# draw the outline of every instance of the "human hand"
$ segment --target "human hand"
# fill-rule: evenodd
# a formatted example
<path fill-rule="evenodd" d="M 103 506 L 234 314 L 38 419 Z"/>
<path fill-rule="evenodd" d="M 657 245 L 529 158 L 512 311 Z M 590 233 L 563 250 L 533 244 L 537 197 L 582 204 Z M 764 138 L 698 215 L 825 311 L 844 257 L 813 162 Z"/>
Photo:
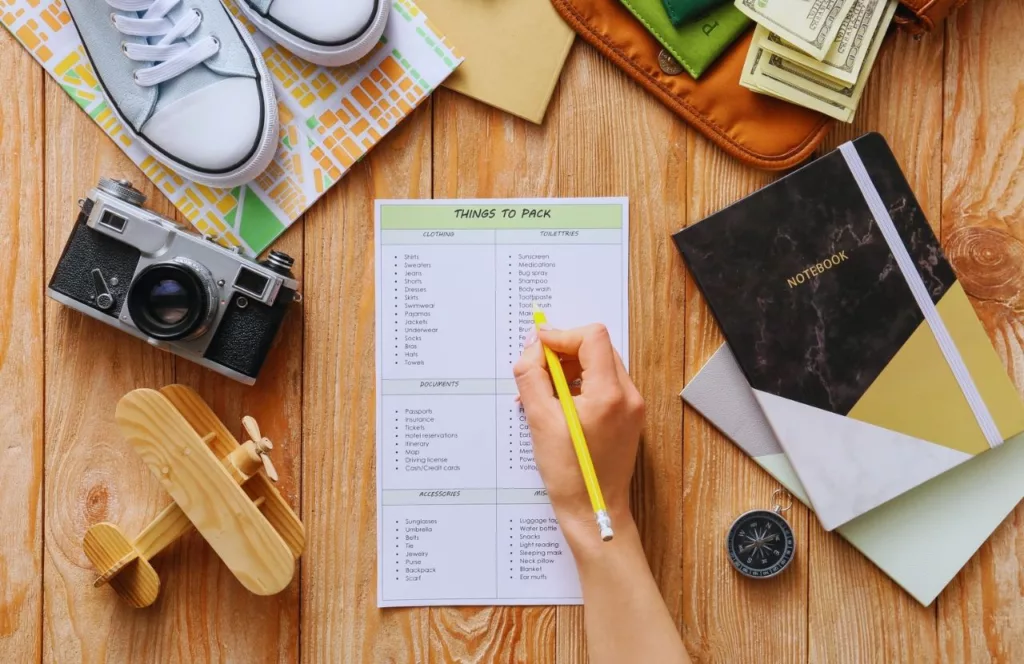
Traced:
<path fill-rule="evenodd" d="M 579 393 L 574 400 L 602 490 L 612 519 L 629 517 L 628 495 L 643 422 L 644 402 L 627 373 L 620 357 L 613 347 L 606 327 L 597 324 L 570 330 L 539 330 L 538 337 L 547 347 L 565 358 L 562 365 L 569 383 L 580 378 Z M 531 429 L 535 459 L 557 517 L 569 538 L 580 524 L 585 532 L 596 531 L 594 515 L 571 440 L 567 423 L 548 372 L 542 346 L 531 335 L 518 362 L 514 365 L 514 374 L 527 421 Z"/>

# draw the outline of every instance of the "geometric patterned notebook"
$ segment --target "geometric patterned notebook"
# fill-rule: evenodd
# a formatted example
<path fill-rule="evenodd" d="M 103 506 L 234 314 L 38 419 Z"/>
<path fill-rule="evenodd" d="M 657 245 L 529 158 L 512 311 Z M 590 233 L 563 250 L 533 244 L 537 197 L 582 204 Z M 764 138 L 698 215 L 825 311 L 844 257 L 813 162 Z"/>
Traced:
<path fill-rule="evenodd" d="M 158 163 L 128 137 L 108 107 L 70 17 L 60 0 L 0 0 L 0 21 L 92 119 L 109 135 L 199 231 L 212 236 L 226 246 L 239 247 L 248 255 L 260 254 L 376 143 L 419 104 L 458 66 L 462 59 L 411 0 L 395 0 L 381 41 L 370 55 L 347 67 L 323 68 L 301 60 L 259 33 L 239 14 L 233 0 L 224 3 L 251 34 L 274 79 L 278 99 L 281 134 L 278 150 L 270 167 L 250 184 L 230 189 L 216 189 L 186 181 Z"/>
<path fill-rule="evenodd" d="M 718 322 L 778 440 L 800 478 L 823 526 L 829 531 L 1024 431 L 1024 406 L 942 250 L 887 143 L 879 134 L 866 134 L 673 236 Z"/>
<path fill-rule="evenodd" d="M 925 607 L 930 605 L 1024 497 L 1024 435 L 1018 435 L 997 449 L 985 453 L 917 487 L 843 525 L 836 531 Z M 804 489 L 765 418 L 737 362 L 727 345 L 721 346 L 681 392 L 683 399 L 806 505 L 809 501 Z M 936 533 L 940 533 L 941 545 L 935 545 Z"/>

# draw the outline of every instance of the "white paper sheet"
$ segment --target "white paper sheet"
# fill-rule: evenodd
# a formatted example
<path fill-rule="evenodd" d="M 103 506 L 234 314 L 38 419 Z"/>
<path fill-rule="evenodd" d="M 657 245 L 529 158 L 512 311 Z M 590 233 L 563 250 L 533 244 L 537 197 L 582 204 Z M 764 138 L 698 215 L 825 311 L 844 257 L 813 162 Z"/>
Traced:
<path fill-rule="evenodd" d="M 506 199 L 410 201 L 377 201 L 375 215 L 377 368 L 378 606 L 581 604 L 579 583 L 571 553 L 556 522 L 534 462 L 529 431 L 518 403 L 511 368 L 521 352 L 524 337 L 532 328 L 532 303 L 545 309 L 553 326 L 566 328 L 593 322 L 604 323 L 624 360 L 628 359 L 628 201 L 623 198 L 597 199 Z"/>

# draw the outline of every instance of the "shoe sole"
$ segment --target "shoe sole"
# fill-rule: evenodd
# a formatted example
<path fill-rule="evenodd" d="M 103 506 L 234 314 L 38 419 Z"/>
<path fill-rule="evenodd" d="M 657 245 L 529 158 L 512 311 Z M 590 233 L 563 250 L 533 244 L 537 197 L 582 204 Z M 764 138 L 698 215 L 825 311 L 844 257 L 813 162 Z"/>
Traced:
<path fill-rule="evenodd" d="M 302 59 L 321 66 L 335 67 L 351 64 L 366 56 L 379 41 L 386 25 L 391 6 L 391 0 L 378 0 L 376 10 L 367 30 L 354 39 L 337 46 L 330 46 L 318 44 L 300 38 L 253 10 L 245 0 L 235 0 L 236 6 L 259 30 L 271 39 Z"/>
<path fill-rule="evenodd" d="M 260 53 L 247 30 L 224 8 L 225 12 L 233 23 L 249 51 L 259 76 L 259 81 L 265 106 L 263 131 L 253 156 L 240 168 L 224 173 L 210 173 L 197 170 L 164 154 L 144 136 L 137 133 L 121 114 L 116 104 L 111 101 L 101 77 L 97 76 L 108 106 L 120 123 L 123 131 L 135 142 L 144 148 L 147 154 L 175 173 L 195 183 L 215 188 L 232 188 L 247 184 L 260 175 L 270 164 L 277 150 L 279 134 L 278 106 L 272 78 Z M 78 33 L 77 25 L 72 21 Z"/>

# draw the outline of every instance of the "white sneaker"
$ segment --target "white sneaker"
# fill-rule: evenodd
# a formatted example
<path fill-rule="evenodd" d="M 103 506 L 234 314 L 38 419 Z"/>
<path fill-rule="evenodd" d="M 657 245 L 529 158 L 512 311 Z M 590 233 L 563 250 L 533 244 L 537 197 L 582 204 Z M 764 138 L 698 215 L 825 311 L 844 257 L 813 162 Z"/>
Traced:
<path fill-rule="evenodd" d="M 153 157 L 185 178 L 214 187 L 234 187 L 248 182 L 261 173 L 271 162 L 278 143 L 277 103 L 270 74 L 250 38 L 218 0 L 65 0 L 108 102 L 130 136 L 139 142 Z"/>
<path fill-rule="evenodd" d="M 326 66 L 339 66 L 353 63 L 368 54 L 379 41 L 385 27 L 392 0 L 235 0 L 243 14 L 263 33 L 299 57 L 313 63 Z"/>

